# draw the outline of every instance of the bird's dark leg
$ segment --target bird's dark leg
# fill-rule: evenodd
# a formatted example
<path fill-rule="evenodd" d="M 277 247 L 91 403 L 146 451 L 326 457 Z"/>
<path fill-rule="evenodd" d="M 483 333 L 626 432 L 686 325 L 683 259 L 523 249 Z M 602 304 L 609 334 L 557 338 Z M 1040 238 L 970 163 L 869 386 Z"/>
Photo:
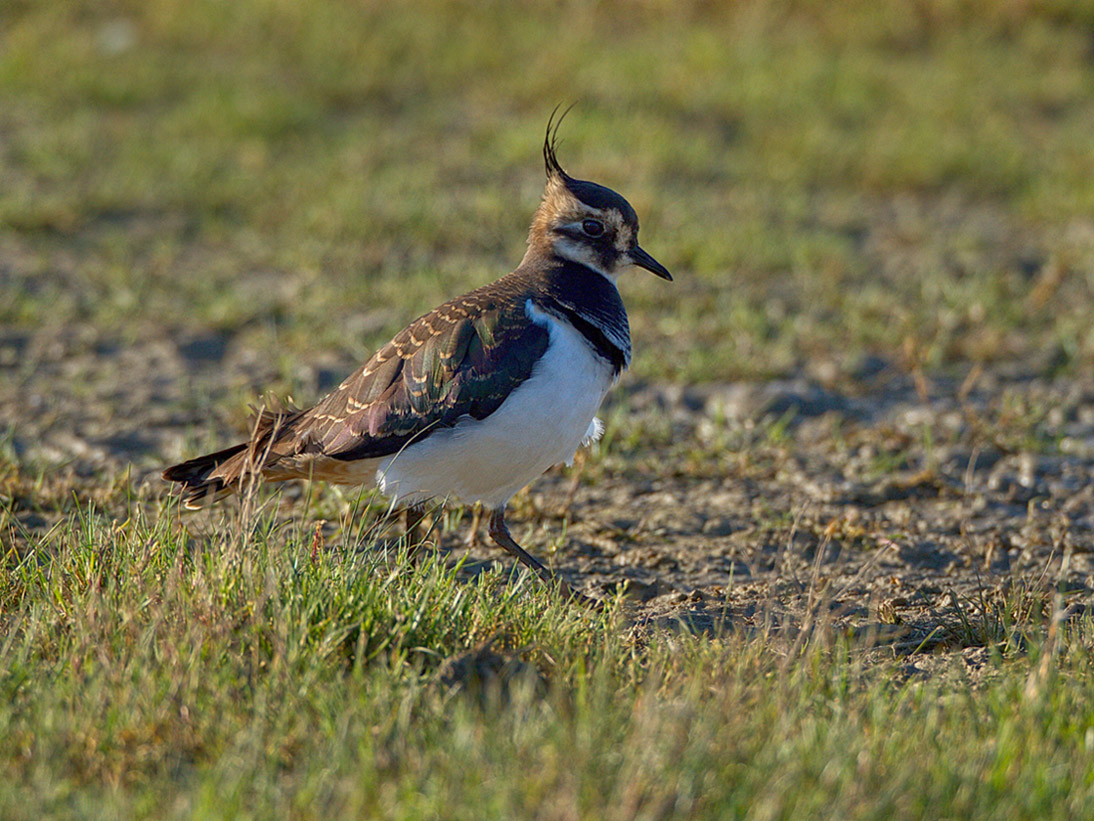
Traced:
<path fill-rule="evenodd" d="M 409 555 L 412 559 L 416 558 L 424 542 L 427 532 L 423 527 L 423 523 L 426 517 L 425 507 L 418 505 L 403 508 L 404 528 L 405 538 Z"/>
<path fill-rule="evenodd" d="M 491 537 L 495 542 L 512 554 L 523 564 L 534 572 L 547 584 L 557 584 L 563 595 L 568 599 L 574 599 L 583 604 L 599 609 L 602 605 L 598 602 L 574 590 L 563 580 L 558 578 L 540 562 L 526 551 L 512 538 L 504 518 L 504 509 L 492 511 L 489 522 L 488 530 Z"/>

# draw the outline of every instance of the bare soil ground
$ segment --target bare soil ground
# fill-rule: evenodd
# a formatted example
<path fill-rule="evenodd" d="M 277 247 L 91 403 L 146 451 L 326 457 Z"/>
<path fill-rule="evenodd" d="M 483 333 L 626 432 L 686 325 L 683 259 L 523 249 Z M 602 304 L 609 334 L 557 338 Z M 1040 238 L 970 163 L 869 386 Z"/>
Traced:
<path fill-rule="evenodd" d="M 874 634 L 896 651 L 928 648 L 961 650 L 1004 637 L 1009 618 L 1028 617 L 1052 595 L 1072 615 L 1090 605 L 1094 518 L 1094 378 L 1028 378 L 1022 368 L 971 369 L 962 379 L 928 378 L 873 359 L 839 389 L 806 379 L 689 387 L 624 383 L 607 406 L 608 438 L 583 467 L 554 470 L 513 501 L 511 520 L 517 537 L 578 587 L 603 597 L 625 586 L 638 625 L 667 624 L 699 629 L 753 629 L 805 624 L 822 616 L 849 630 Z M 240 436 L 245 418 L 228 396 L 257 396 L 273 374 L 264 354 L 217 333 L 179 338 L 150 329 L 128 343 L 89 325 L 0 334 L 0 428 L 9 428 L 16 462 L 37 469 L 33 488 L 16 483 L 6 490 L 12 523 L 3 537 L 16 541 L 49 528 L 77 498 L 124 519 L 126 503 L 146 503 L 167 493 L 157 474 L 167 462 Z M 313 388 L 302 402 L 330 388 L 355 363 L 332 360 L 301 364 L 301 383 Z M 442 549 L 462 557 L 468 517 L 439 536 Z M 471 573 L 502 556 L 492 545 L 473 546 L 463 570 Z M 302 488 L 284 489 L 280 510 L 289 517 L 302 514 Z M 338 540 L 336 525 L 326 524 L 330 545 Z"/>

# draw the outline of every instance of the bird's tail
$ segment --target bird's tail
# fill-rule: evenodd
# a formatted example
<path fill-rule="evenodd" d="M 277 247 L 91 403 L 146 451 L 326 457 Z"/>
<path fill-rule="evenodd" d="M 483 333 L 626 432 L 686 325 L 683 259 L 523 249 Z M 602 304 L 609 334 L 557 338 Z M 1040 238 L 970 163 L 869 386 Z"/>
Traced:
<path fill-rule="evenodd" d="M 220 500 L 238 491 L 243 479 L 266 473 L 278 456 L 272 449 L 280 434 L 286 430 L 287 423 L 299 417 L 301 412 L 293 407 L 276 403 L 274 408 L 253 409 L 255 413 L 254 434 L 249 442 L 241 443 L 226 449 L 192 459 L 167 468 L 161 473 L 164 480 L 181 484 L 180 493 L 184 508 L 196 510 Z M 275 480 L 286 476 L 272 476 Z"/>
<path fill-rule="evenodd" d="M 165 480 L 181 484 L 181 500 L 186 509 L 199 509 L 234 493 L 243 474 L 248 453 L 248 443 L 241 443 L 229 448 L 192 459 L 170 467 L 163 471 L 162 476 Z"/>

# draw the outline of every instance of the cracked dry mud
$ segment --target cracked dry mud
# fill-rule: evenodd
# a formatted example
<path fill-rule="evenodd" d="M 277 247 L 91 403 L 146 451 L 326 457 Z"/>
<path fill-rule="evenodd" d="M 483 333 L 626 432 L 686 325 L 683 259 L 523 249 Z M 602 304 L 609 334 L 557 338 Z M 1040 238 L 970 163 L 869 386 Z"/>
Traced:
<path fill-rule="evenodd" d="M 964 619 L 1025 601 L 1054 601 L 1067 615 L 1081 612 L 1094 597 L 1090 584 L 1094 547 L 1094 378 L 1049 379 L 1025 376 L 1021 368 L 969 371 L 962 380 L 914 378 L 893 363 L 870 361 L 856 379 L 836 388 L 805 380 L 689 387 L 627 383 L 614 393 L 603 414 L 610 422 L 602 453 L 583 468 L 551 471 L 513 501 L 510 518 L 515 537 L 577 587 L 593 595 L 608 595 L 624 584 L 639 623 L 688 625 L 692 630 L 800 625 L 822 614 L 840 627 L 882 636 L 893 649 L 976 644 L 955 639 Z M 80 497 L 126 476 L 146 499 L 167 493 L 157 474 L 164 464 L 240 435 L 242 414 L 227 397 L 254 396 L 277 375 L 260 354 L 231 338 L 212 335 L 178 339 L 153 334 L 133 344 L 121 344 L 87 326 L 0 335 L 0 429 L 8 429 L 19 461 L 65 476 Z M 355 363 L 323 360 L 299 365 L 300 399 L 316 398 Z M 40 531 L 62 514 L 25 493 L 2 499 L 21 528 Z M 466 516 L 460 528 L 441 535 L 441 547 L 455 558 L 465 552 Z M 469 569 L 503 558 L 500 550 L 482 543 L 470 549 Z M 301 489 L 284 490 L 281 512 L 299 516 Z M 577 470 L 578 487 L 570 508 L 563 509 Z M 14 527 L 3 538 L 19 538 Z"/>

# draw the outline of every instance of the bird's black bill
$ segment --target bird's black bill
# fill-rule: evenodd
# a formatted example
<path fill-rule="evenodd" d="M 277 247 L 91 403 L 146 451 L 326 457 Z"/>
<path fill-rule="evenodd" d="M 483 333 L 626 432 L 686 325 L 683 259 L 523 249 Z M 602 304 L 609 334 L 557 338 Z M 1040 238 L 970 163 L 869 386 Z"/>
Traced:
<path fill-rule="evenodd" d="M 669 271 L 661 264 L 639 246 L 636 246 L 630 250 L 630 257 L 634 264 L 645 269 L 666 280 L 671 281 L 673 279 Z"/>

